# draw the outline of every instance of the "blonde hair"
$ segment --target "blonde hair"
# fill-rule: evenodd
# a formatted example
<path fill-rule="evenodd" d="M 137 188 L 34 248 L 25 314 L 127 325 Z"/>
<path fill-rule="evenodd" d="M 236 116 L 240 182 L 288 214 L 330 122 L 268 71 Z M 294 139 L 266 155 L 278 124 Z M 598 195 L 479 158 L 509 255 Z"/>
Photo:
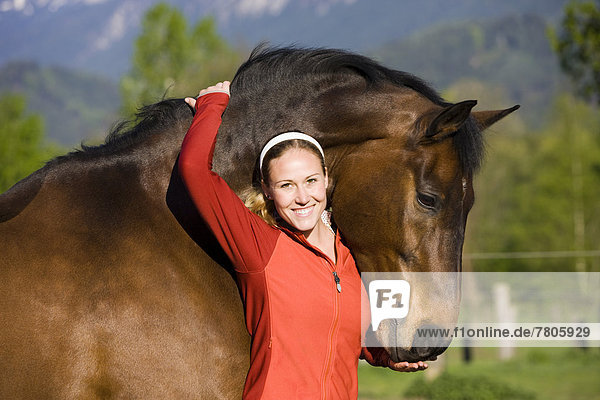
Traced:
<path fill-rule="evenodd" d="M 253 185 L 253 186 L 243 190 L 241 194 L 241 197 L 244 201 L 245 206 L 251 211 L 256 214 L 268 224 L 273 227 L 277 227 L 277 223 L 274 216 L 276 211 L 273 202 L 266 199 L 262 189 Z"/>

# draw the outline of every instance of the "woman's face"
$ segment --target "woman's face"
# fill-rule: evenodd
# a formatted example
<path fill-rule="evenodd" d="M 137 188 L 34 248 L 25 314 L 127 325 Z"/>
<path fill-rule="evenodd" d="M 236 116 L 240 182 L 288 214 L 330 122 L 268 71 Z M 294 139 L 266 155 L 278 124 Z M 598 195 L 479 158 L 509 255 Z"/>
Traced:
<path fill-rule="evenodd" d="M 268 186 L 263 183 L 263 190 L 274 202 L 275 207 L 281 218 L 291 226 L 301 232 L 307 237 L 319 221 L 320 217 L 326 206 L 326 190 L 328 183 L 326 171 L 324 175 L 319 157 L 305 149 L 292 148 L 284 152 L 281 156 L 270 161 L 269 170 L 270 174 Z"/>

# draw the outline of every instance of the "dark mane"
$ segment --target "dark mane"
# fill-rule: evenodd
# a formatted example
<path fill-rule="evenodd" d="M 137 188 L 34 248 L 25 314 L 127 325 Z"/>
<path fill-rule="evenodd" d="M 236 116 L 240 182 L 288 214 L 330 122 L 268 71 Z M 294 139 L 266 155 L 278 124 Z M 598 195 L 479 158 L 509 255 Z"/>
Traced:
<path fill-rule="evenodd" d="M 233 80 L 232 87 L 233 96 L 249 94 L 268 84 L 275 82 L 280 83 L 292 80 L 307 79 L 317 74 L 357 74 L 363 77 L 371 87 L 375 88 L 383 83 L 391 83 L 395 85 L 409 88 L 423 95 L 435 104 L 442 106 L 447 104 L 434 89 L 421 79 L 412 74 L 387 68 L 368 57 L 339 49 L 307 48 L 297 48 L 293 47 L 275 48 L 259 45 L 251 53 L 247 61 L 240 66 Z M 190 108 L 180 99 L 169 99 L 143 107 L 133 120 L 119 123 L 110 131 L 103 144 L 96 146 L 87 146 L 82 144 L 81 148 L 51 160 L 49 164 L 69 159 L 90 159 L 95 157 L 113 155 L 146 141 L 178 124 L 191 118 Z M 477 170 L 482 161 L 484 150 L 483 138 L 474 122 L 469 120 L 457 135 L 452 138 L 464 171 L 471 172 Z"/>
<path fill-rule="evenodd" d="M 310 48 L 298 48 L 294 47 L 276 48 L 260 45 L 251 52 L 248 60 L 240 66 L 233 80 L 234 88 L 242 91 L 251 90 L 256 87 L 260 87 L 272 82 L 282 82 L 299 79 L 299 77 L 321 74 L 349 73 L 362 75 L 369 85 L 376 86 L 385 82 L 410 88 L 422 94 L 436 104 L 445 104 L 437 92 L 421 79 L 408 73 L 387 68 L 368 57 L 340 49 Z"/>
<path fill-rule="evenodd" d="M 409 88 L 423 95 L 435 104 L 441 106 L 449 106 L 431 86 L 421 79 L 409 73 L 387 68 L 370 58 L 344 50 L 335 49 L 287 47 L 283 48 L 276 48 L 260 45 L 251 52 L 248 60 L 240 66 L 232 82 L 232 91 L 234 96 L 238 92 L 243 93 L 247 92 L 252 93 L 268 84 L 287 82 L 318 75 L 346 73 L 360 75 L 365 79 L 368 85 L 375 88 L 383 83 L 389 83 L 399 86 Z M 464 173 L 469 175 L 474 173 L 480 167 L 484 154 L 484 139 L 472 117 L 467 122 L 452 139 Z"/>
<path fill-rule="evenodd" d="M 156 103 L 142 107 L 136 114 L 135 119 L 121 122 L 114 127 L 107 136 L 104 144 L 97 146 L 86 146 L 82 145 L 82 150 L 86 152 L 98 152 L 100 153 L 117 151 L 128 148 L 132 145 L 144 140 L 149 136 L 159 134 L 166 129 L 169 129 L 178 124 L 185 117 L 191 118 L 191 110 L 188 105 L 184 103 L 182 99 L 167 99 Z"/>
<path fill-rule="evenodd" d="M 119 122 L 112 128 L 102 144 L 91 146 L 81 143 L 81 149 L 77 149 L 65 155 L 57 157 L 47 163 L 52 164 L 69 159 L 84 160 L 118 154 L 144 142 L 155 136 L 160 135 L 185 121 L 190 121 L 192 116 L 191 108 L 181 99 L 167 99 L 141 108 L 133 119 Z"/>

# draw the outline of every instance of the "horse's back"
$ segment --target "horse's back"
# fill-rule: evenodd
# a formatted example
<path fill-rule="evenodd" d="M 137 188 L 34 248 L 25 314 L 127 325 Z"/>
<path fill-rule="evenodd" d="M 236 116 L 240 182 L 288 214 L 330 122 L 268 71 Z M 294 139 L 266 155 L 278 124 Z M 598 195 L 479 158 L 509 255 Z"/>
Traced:
<path fill-rule="evenodd" d="M 0 328 L 0 364 L 5 366 L 0 382 L 0 398 L 186 398 L 207 397 L 238 398 L 247 366 L 247 339 L 239 296 L 230 275 L 210 259 L 182 230 L 164 203 L 148 197 L 138 180 L 116 167 L 100 171 L 87 170 L 71 172 L 39 171 L 13 188 L 0 199 L 0 215 L 7 216 L 0 224 L 2 255 L 0 259 L 0 312 L 3 322 Z M 216 334 L 233 326 L 237 329 L 228 337 Z M 238 386 L 226 383 L 231 380 L 241 382 Z M 237 352 L 243 353 L 236 358 L 230 357 Z"/>

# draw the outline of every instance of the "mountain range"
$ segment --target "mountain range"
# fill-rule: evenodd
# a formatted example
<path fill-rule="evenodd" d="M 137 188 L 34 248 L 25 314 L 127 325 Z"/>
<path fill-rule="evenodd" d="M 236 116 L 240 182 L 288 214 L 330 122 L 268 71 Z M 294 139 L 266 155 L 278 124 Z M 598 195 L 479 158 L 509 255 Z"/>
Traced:
<path fill-rule="evenodd" d="M 264 39 L 274 44 L 296 44 L 310 46 L 336 47 L 365 52 L 391 41 L 404 38 L 420 30 L 434 25 L 488 18 L 511 14 L 535 14 L 553 22 L 561 15 L 565 0 L 453 0 L 260 0 L 169 0 L 168 3 L 182 10 L 191 22 L 207 15 L 214 16 L 221 34 L 231 42 L 245 48 L 251 48 Z M 0 8 L 0 65 L 10 60 L 23 60 L 36 61 L 46 65 L 58 65 L 91 71 L 113 78 L 118 78 L 128 69 L 133 41 L 140 29 L 140 23 L 144 12 L 158 0 L 1 0 Z"/>
<path fill-rule="evenodd" d="M 546 37 L 547 25 L 556 23 L 562 15 L 565 0 L 477 0 L 428 0 L 220 0 L 168 0 L 169 4 L 180 9 L 191 23 L 206 15 L 214 16 L 220 34 L 243 51 L 248 51 L 263 39 L 273 44 L 344 48 L 372 56 L 390 67 L 415 73 L 443 91 L 456 82 L 472 79 L 502 89 L 504 102 L 522 102 L 527 121 L 538 125 L 561 82 L 558 64 Z M 157 1 L 130 0 L 0 0 L 0 83 L 0 92 L 11 91 L 26 94 L 30 111 L 43 113 L 49 138 L 70 146 L 86 138 L 102 136 L 117 118 L 119 102 L 118 80 L 129 68 L 134 39 L 140 33 L 140 23 L 146 10 Z"/>

